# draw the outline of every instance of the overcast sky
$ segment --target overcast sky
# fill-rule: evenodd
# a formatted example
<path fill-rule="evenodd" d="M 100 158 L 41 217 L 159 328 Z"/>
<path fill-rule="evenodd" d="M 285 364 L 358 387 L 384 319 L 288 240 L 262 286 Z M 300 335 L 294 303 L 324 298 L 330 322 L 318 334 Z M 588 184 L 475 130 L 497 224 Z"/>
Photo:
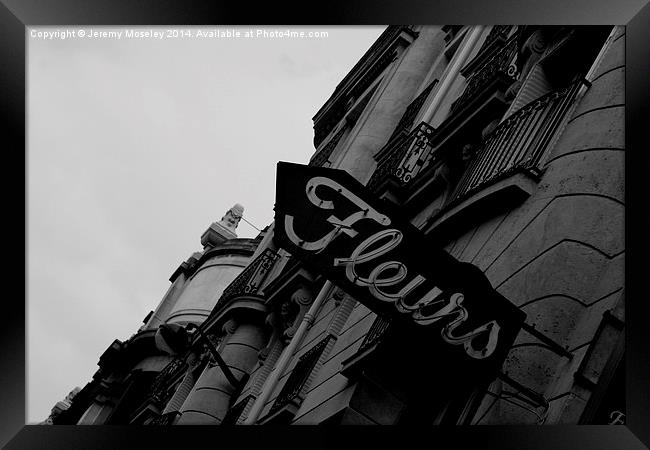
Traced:
<path fill-rule="evenodd" d="M 265 30 L 327 31 L 327 38 L 125 38 L 33 37 L 28 29 L 28 143 L 27 156 L 28 245 L 27 351 L 28 369 L 27 422 L 44 421 L 53 406 L 76 386 L 84 387 L 97 369 L 98 358 L 114 339 L 125 340 L 139 329 L 146 314 L 155 308 L 170 284 L 168 279 L 179 264 L 200 247 L 200 235 L 235 203 L 245 205 L 244 217 L 261 229 L 272 221 L 276 161 L 307 162 L 314 151 L 312 117 L 385 27 L 269 27 Z M 242 221 L 238 230 L 239 237 L 254 237 L 258 232 Z M 34 31 L 84 30 L 87 37 L 91 28 L 47 28 Z M 242 27 L 240 32 L 255 31 L 261 27 Z"/>

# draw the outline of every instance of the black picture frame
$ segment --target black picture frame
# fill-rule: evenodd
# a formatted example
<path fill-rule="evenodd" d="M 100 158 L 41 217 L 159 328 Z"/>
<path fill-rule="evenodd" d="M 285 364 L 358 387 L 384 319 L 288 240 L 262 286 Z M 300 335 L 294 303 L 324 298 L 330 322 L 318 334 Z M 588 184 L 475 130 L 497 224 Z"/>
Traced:
<path fill-rule="evenodd" d="M 274 447 L 293 448 L 333 448 L 357 444 L 390 448 L 445 443 L 456 448 L 541 449 L 642 449 L 650 445 L 650 336 L 648 330 L 648 301 L 643 284 L 648 240 L 645 234 L 648 229 L 644 180 L 644 157 L 649 150 L 645 137 L 650 113 L 650 7 L 647 0 L 548 0 L 544 2 L 533 0 L 439 0 L 406 2 L 398 0 L 332 0 L 325 3 L 286 3 L 266 2 L 255 6 L 245 2 L 146 0 L 61 0 L 48 2 L 36 0 L 0 0 L 0 95 L 5 169 L 1 178 L 4 187 L 3 270 L 5 284 L 0 331 L 0 444 L 8 449 L 57 448 L 181 448 L 223 445 L 234 448 Z M 290 430 L 270 427 L 205 427 L 25 426 L 26 334 L 25 324 L 27 223 L 26 208 L 26 181 L 29 174 L 26 164 L 25 120 L 26 27 L 52 25 L 205 25 L 216 24 L 328 24 L 371 25 L 392 23 L 485 24 L 597 24 L 626 25 L 626 218 L 626 352 L 627 424 L 616 426 L 579 425 L 526 427 L 516 426 L 435 427 L 424 430 L 398 427 L 346 428 L 294 427 Z"/>

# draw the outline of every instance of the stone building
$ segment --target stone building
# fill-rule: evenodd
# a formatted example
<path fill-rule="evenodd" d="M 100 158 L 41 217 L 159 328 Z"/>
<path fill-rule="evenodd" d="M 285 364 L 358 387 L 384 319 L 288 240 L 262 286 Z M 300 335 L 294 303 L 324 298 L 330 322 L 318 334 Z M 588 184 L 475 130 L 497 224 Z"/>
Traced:
<path fill-rule="evenodd" d="M 202 235 L 203 252 L 194 254 L 173 273 L 169 291 L 141 329 L 125 343 L 115 341 L 99 360 L 100 370 L 54 423 L 215 424 L 503 424 L 624 423 L 624 242 L 623 235 L 624 199 L 624 27 L 512 26 L 389 26 L 338 86 L 314 117 L 314 152 L 309 166 L 342 169 L 364 185 L 367 192 L 389 204 L 421 233 L 423 258 L 434 245 L 460 261 L 478 267 L 494 289 L 525 314 L 525 321 L 497 370 L 487 375 L 459 372 L 455 362 L 432 353 L 432 341 L 374 312 L 309 265 L 279 247 L 272 223 L 254 240 L 235 238 L 225 218 Z M 241 210 L 231 210 L 230 217 L 241 218 Z"/>

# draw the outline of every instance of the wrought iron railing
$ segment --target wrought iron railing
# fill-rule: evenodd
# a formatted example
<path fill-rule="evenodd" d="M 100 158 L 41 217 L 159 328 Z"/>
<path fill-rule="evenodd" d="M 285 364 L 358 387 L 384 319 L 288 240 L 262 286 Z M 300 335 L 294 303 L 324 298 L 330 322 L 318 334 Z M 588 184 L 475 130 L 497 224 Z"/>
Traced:
<path fill-rule="evenodd" d="M 255 400 L 255 395 L 254 397 L 252 394 L 247 396 L 242 400 L 232 407 L 228 412 L 221 423 L 223 425 L 236 425 L 239 419 L 244 412 L 249 403 Z"/>
<path fill-rule="evenodd" d="M 458 111 L 466 105 L 473 99 L 491 82 L 501 76 L 513 83 L 517 79 L 518 71 L 516 64 L 516 58 L 518 50 L 517 34 L 515 34 L 478 69 L 469 77 L 466 88 L 458 99 L 454 101 L 451 107 L 451 113 Z"/>
<path fill-rule="evenodd" d="M 390 321 L 385 319 L 378 315 L 368 331 L 357 352 L 360 353 L 373 346 L 379 343 L 381 339 L 386 333 L 390 326 Z"/>
<path fill-rule="evenodd" d="M 496 127 L 483 143 L 478 151 L 476 158 L 472 161 L 459 182 L 450 200 L 451 202 L 467 195 L 488 183 L 495 181 L 517 170 L 527 169 L 534 172 L 542 156 L 568 112 L 578 91 L 585 81 L 579 80 L 560 90 L 549 93 L 530 103 L 513 114 Z"/>
<path fill-rule="evenodd" d="M 341 138 L 344 133 L 346 128 L 342 127 L 330 140 L 320 151 L 318 151 L 309 164 L 311 166 L 323 166 L 328 160 Z"/>
<path fill-rule="evenodd" d="M 157 426 L 169 426 L 173 424 L 174 420 L 179 413 L 175 411 L 168 413 L 159 415 L 149 422 L 148 425 Z"/>
<path fill-rule="evenodd" d="M 495 42 L 498 40 L 506 40 L 509 32 L 512 27 L 511 25 L 494 25 L 488 34 L 480 50 L 479 49 L 479 54 L 483 51 L 491 46 Z"/>
<path fill-rule="evenodd" d="M 435 130 L 429 124 L 422 122 L 409 134 L 402 137 L 398 137 L 388 144 L 391 147 L 381 151 L 387 155 L 386 159 L 380 161 L 377 168 L 366 186 L 372 190 L 376 189 L 386 177 L 391 177 L 401 185 L 407 184 L 424 168 L 431 162 L 432 152 L 430 140 Z"/>
<path fill-rule="evenodd" d="M 156 404 L 161 405 L 166 401 L 167 391 L 173 378 L 187 369 L 188 365 L 183 358 L 175 358 L 160 371 L 156 376 L 151 386 L 148 397 L 156 403 Z"/>
<path fill-rule="evenodd" d="M 238 275 L 224 290 L 219 302 L 225 301 L 237 295 L 250 294 L 256 294 L 260 288 L 261 284 L 266 278 L 269 272 L 280 255 L 271 249 L 267 248 Z"/>
<path fill-rule="evenodd" d="M 303 388 L 308 381 L 310 376 L 327 345 L 334 336 L 328 335 L 303 355 L 299 359 L 280 392 L 270 410 L 270 414 L 275 412 L 295 399 L 299 396 Z"/>
<path fill-rule="evenodd" d="M 438 83 L 438 79 L 434 79 L 407 107 L 399 122 L 388 141 L 391 142 L 397 135 L 409 133 L 415 121 L 416 117 L 432 90 L 434 86 Z"/>

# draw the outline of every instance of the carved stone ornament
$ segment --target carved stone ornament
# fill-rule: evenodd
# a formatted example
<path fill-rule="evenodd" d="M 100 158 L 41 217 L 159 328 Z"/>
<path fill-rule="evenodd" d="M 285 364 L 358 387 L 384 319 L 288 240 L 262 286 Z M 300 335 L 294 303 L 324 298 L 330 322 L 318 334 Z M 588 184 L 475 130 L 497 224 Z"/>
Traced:
<path fill-rule="evenodd" d="M 520 74 L 517 80 L 510 86 L 506 92 L 505 97 L 507 100 L 511 100 L 515 98 L 528 74 L 541 57 L 547 46 L 546 40 L 541 29 L 537 31 L 530 35 L 521 48 L 520 52 L 518 52 L 516 65 L 519 70 Z"/>
<path fill-rule="evenodd" d="M 227 334 L 233 334 L 237 328 L 238 324 L 237 323 L 234 319 L 231 319 L 224 323 L 222 327 L 222 331 Z"/>
<path fill-rule="evenodd" d="M 335 289 L 332 295 L 332 297 L 334 300 L 336 306 L 338 307 L 341 303 L 344 298 L 345 298 L 345 294 L 343 290 L 336 288 L 338 289 Z"/>
<path fill-rule="evenodd" d="M 263 364 L 273 348 L 283 330 L 282 325 L 282 321 L 278 313 L 274 311 L 270 313 L 266 316 L 265 323 L 271 328 L 272 332 L 267 345 L 258 352 L 258 357 L 261 363 Z"/>
<path fill-rule="evenodd" d="M 313 297 L 311 293 L 308 289 L 303 286 L 299 287 L 291 296 L 291 300 L 297 304 L 302 306 L 303 305 L 308 305 L 312 303 Z"/>
<path fill-rule="evenodd" d="M 283 331 L 291 327 L 294 323 L 300 308 L 297 305 L 297 304 L 290 300 L 286 300 L 280 305 L 279 312 L 279 323 L 280 327 Z"/>
<path fill-rule="evenodd" d="M 236 204 L 231 208 L 230 208 L 220 220 L 219 224 L 228 229 L 234 232 L 236 229 L 243 215 L 244 208 L 241 204 Z"/>

